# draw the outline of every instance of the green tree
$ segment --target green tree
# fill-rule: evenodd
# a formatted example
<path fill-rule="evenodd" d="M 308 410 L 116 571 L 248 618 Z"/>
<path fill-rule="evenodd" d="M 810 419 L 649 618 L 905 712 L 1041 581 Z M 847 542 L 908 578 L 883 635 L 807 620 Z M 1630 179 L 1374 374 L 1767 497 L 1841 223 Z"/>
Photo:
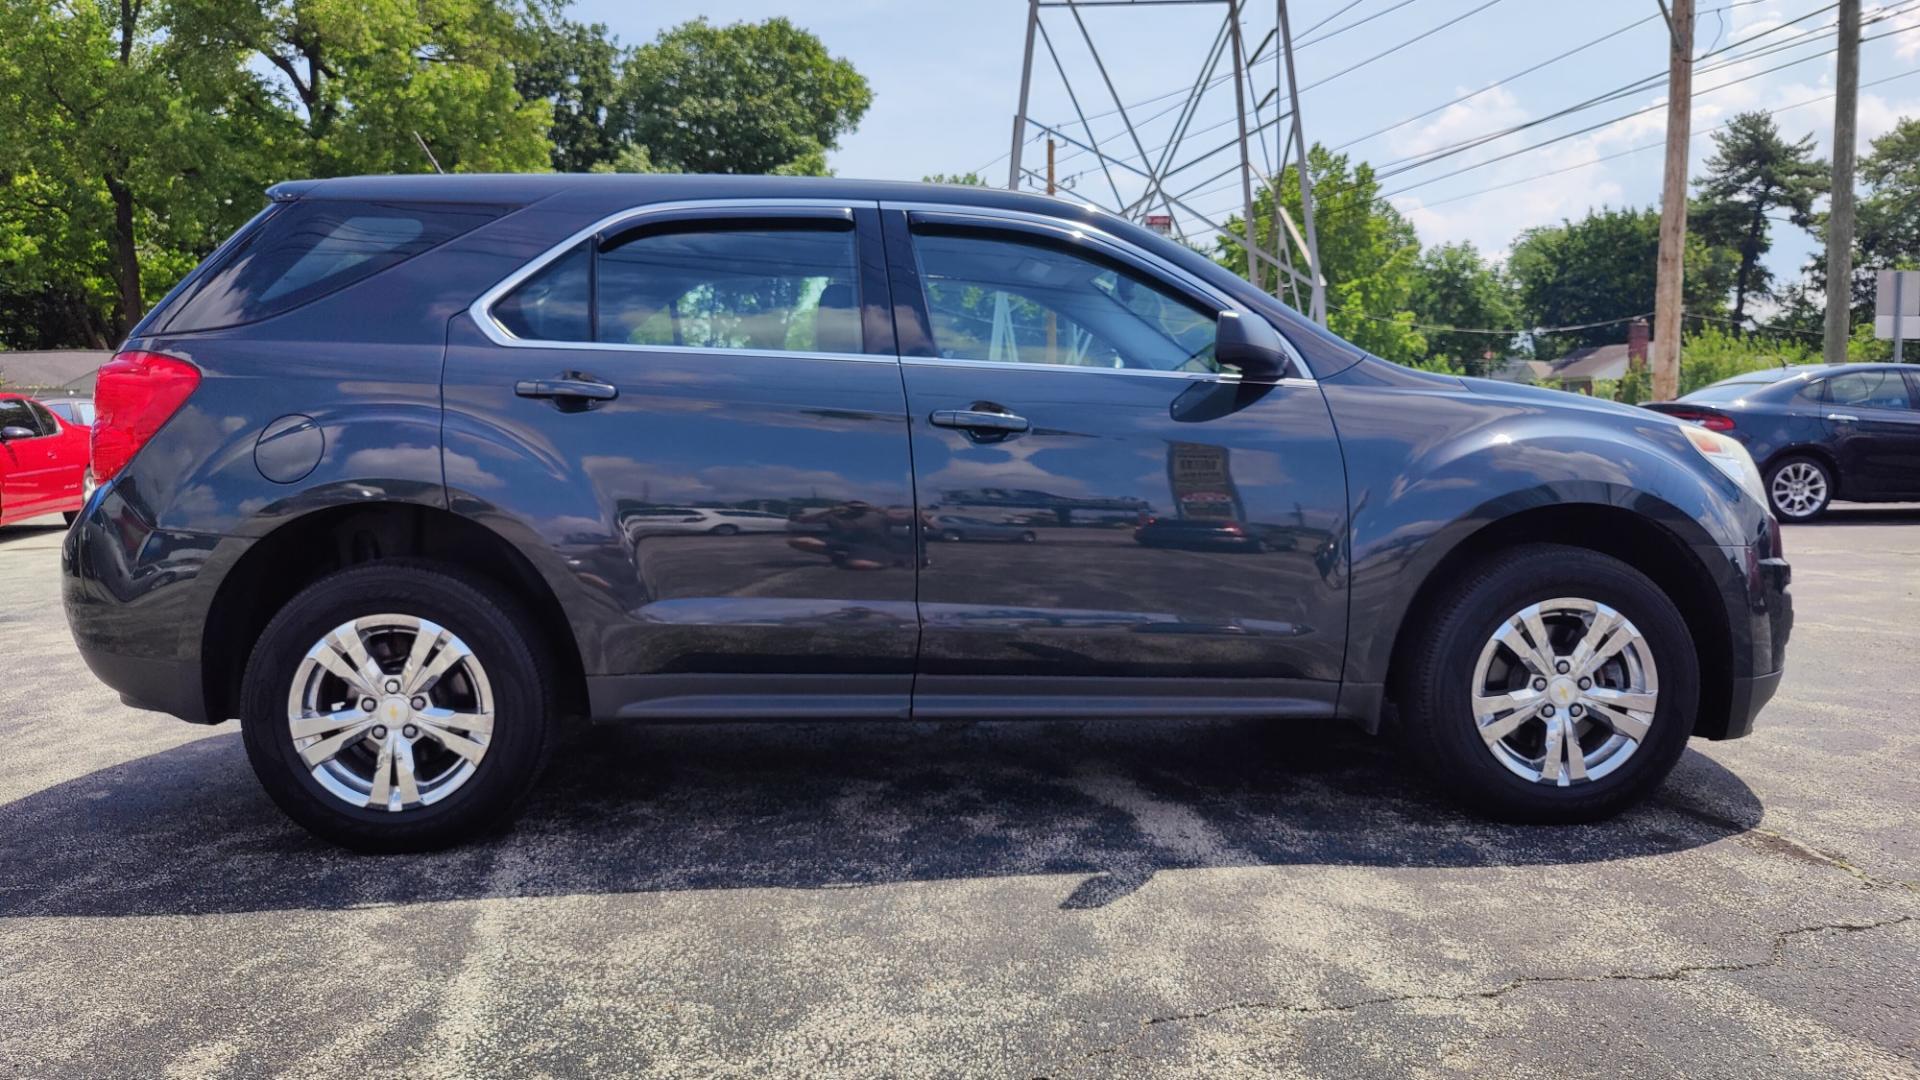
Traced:
<path fill-rule="evenodd" d="M 938 173 L 924 176 L 920 179 L 925 183 L 946 184 L 964 186 L 974 186 L 983 187 L 988 186 L 987 182 L 975 172 L 969 172 L 962 174 L 952 174 Z"/>
<path fill-rule="evenodd" d="M 1579 348 L 1624 341 L 1624 321 L 1653 312 L 1659 223 L 1659 211 L 1603 208 L 1578 221 L 1527 229 L 1517 240 L 1506 266 L 1518 289 L 1522 320 L 1530 326 L 1546 328 L 1600 323 L 1604 325 L 1541 336 L 1534 348 L 1545 359 Z M 1711 315 L 1723 312 L 1737 260 L 1732 252 L 1708 245 L 1700 236 L 1690 236 L 1685 257 L 1684 301 L 1688 312 Z"/>
<path fill-rule="evenodd" d="M 855 127 L 873 101 L 867 81 L 846 60 L 832 57 L 818 38 L 782 17 L 715 28 L 702 17 L 663 32 L 655 41 L 636 49 L 625 67 L 621 107 L 632 117 L 630 141 L 645 148 L 652 163 L 672 172 L 824 175 L 827 152 Z"/>
<path fill-rule="evenodd" d="M 547 101 L 553 117 L 547 136 L 552 144 L 550 163 L 555 172 L 585 172 L 615 161 L 631 128 L 620 78 L 628 54 L 602 24 L 583 24 L 535 11 L 527 26 L 528 53 L 514 68 L 514 87 L 524 101 Z"/>
<path fill-rule="evenodd" d="M 1725 130 L 1714 135 L 1715 153 L 1707 159 L 1707 175 L 1696 180 L 1697 198 L 1690 212 L 1690 230 L 1709 244 L 1737 251 L 1739 260 L 1733 283 L 1734 299 L 1731 316 L 1736 325 L 1744 325 L 1749 298 L 1772 295 L 1772 275 L 1761 260 L 1771 248 L 1770 213 L 1784 209 L 1792 223 L 1803 228 L 1811 226 L 1814 200 L 1828 188 L 1828 166 L 1814 157 L 1812 135 L 1791 143 L 1782 137 L 1773 119 L 1763 111 L 1738 114 Z"/>
<path fill-rule="evenodd" d="M 1370 164 L 1349 165 L 1349 159 L 1315 144 L 1309 152 L 1309 167 L 1314 179 L 1316 231 L 1327 290 L 1330 328 L 1355 344 L 1386 359 L 1409 363 L 1426 357 L 1427 345 L 1409 309 L 1420 246 L 1411 224 L 1382 197 Z M 1275 250 L 1274 192 L 1280 191 L 1280 204 L 1295 223 L 1302 221 L 1297 167 L 1289 165 L 1275 185 L 1257 191 L 1254 212 L 1256 239 L 1269 251 Z M 1223 237 L 1216 240 L 1215 261 L 1246 277 L 1247 254 L 1241 245 Z M 1235 236 L 1244 235 L 1240 215 L 1228 219 L 1224 231 Z M 1292 293 L 1282 285 L 1277 294 L 1288 299 Z"/>
<path fill-rule="evenodd" d="M 1920 117 L 1902 119 L 1891 132 L 1872 141 L 1870 152 L 1860 160 L 1860 175 L 1870 192 L 1859 204 L 1857 232 L 1863 264 L 1876 269 L 1920 269 Z"/>
<path fill-rule="evenodd" d="M 521 18 L 525 12 L 500 0 L 173 0 L 172 33 L 232 44 L 274 69 L 284 83 L 273 88 L 296 114 L 298 138 L 285 147 L 289 165 L 304 175 L 444 171 L 531 171 L 549 166 L 551 106 L 544 100 L 525 101 L 515 88 L 515 65 L 535 56 L 537 36 Z"/>
<path fill-rule="evenodd" d="M 245 193 L 259 162 L 264 98 L 249 92 L 249 78 L 232 50 L 169 34 L 161 18 L 167 9 L 148 3 L 102 4 L 76 1 L 0 0 L 0 227 L 0 292 L 13 304 L 53 316 L 69 341 L 106 345 L 124 335 L 161 290 L 192 264 L 180 251 L 227 227 L 236 196 L 258 206 L 258 186 Z"/>
<path fill-rule="evenodd" d="M 1435 327 L 1503 329 L 1515 326 L 1517 311 L 1512 287 L 1498 268 L 1486 262 L 1470 242 L 1431 248 L 1422 253 L 1415 267 L 1410 305 L 1427 343 L 1426 360 L 1441 361 L 1478 375 L 1485 372 L 1487 351 L 1500 355 L 1507 352 L 1514 336 L 1444 331 Z"/>

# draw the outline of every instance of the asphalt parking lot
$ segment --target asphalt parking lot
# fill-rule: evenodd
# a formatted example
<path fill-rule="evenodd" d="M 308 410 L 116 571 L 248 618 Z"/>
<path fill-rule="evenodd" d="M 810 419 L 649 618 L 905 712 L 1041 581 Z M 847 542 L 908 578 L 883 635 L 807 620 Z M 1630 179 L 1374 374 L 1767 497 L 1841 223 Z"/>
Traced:
<path fill-rule="evenodd" d="M 519 827 L 488 843 L 428 857 L 362 858 L 320 845 L 284 821 L 253 782 L 233 725 L 203 729 L 121 707 L 74 655 L 58 605 L 58 521 L 0 532 L 0 1074 L 15 1076 L 913 1075 L 1920 1076 L 1920 618 L 1920 509 L 1839 508 L 1827 523 L 1788 529 L 1798 619 L 1786 683 L 1750 739 L 1693 746 L 1654 804 L 1604 825 L 1550 830 L 1489 826 L 1434 800 L 1380 743 L 1344 731 L 1245 722 L 927 725 L 830 724 L 586 729 L 572 734 Z"/>

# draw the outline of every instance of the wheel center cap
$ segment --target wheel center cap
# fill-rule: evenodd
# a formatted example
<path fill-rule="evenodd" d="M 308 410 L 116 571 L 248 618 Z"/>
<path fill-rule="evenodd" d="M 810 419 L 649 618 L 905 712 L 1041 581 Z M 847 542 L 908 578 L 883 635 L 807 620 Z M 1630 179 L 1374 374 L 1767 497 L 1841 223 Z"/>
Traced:
<path fill-rule="evenodd" d="M 1579 698 L 1580 694 L 1575 680 L 1567 676 L 1560 676 L 1550 680 L 1546 695 L 1555 705 L 1564 707 L 1573 703 Z"/>
<path fill-rule="evenodd" d="M 410 716 L 411 712 L 409 700 L 405 697 L 396 695 L 384 698 L 378 708 L 378 715 L 383 722 L 390 726 L 396 726 L 405 722 Z"/>

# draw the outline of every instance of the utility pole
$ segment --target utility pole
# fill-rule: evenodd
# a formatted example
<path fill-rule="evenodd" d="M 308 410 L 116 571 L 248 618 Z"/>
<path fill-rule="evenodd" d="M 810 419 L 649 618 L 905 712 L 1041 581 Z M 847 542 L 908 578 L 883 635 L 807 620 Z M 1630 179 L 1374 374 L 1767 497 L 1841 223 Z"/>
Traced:
<path fill-rule="evenodd" d="M 1687 171 L 1689 158 L 1694 0 L 1673 0 L 1671 8 L 1662 0 L 1660 5 L 1670 30 L 1670 54 L 1665 165 L 1657 263 L 1655 310 L 1651 352 L 1652 394 L 1655 401 L 1672 400 L 1678 393 L 1683 306 L 1684 260 L 1687 226 Z"/>
<path fill-rule="evenodd" d="M 1017 111 L 1014 119 L 1010 157 L 1008 189 L 1018 190 L 1021 184 L 1022 150 L 1028 113 L 1035 40 L 1039 29 L 1039 0 L 1030 0 L 1025 37 L 1023 68 L 1020 82 Z"/>
<path fill-rule="evenodd" d="M 1855 198 L 1854 185 L 1861 12 L 1859 0 L 1839 0 L 1835 112 L 1833 131 L 1831 199 L 1826 241 L 1827 293 L 1824 332 L 1824 359 L 1831 364 L 1846 363 L 1850 328 L 1852 262 L 1851 258 L 1855 224 Z"/>
<path fill-rule="evenodd" d="M 1048 307 L 1045 317 L 1045 335 L 1048 363 L 1056 363 L 1058 336 L 1058 326 L 1056 313 Z M 1056 182 L 1055 165 L 1056 143 L 1053 137 L 1048 137 L 1046 144 L 1046 178 L 1045 191 L 1048 196 L 1053 196 L 1056 192 Z"/>

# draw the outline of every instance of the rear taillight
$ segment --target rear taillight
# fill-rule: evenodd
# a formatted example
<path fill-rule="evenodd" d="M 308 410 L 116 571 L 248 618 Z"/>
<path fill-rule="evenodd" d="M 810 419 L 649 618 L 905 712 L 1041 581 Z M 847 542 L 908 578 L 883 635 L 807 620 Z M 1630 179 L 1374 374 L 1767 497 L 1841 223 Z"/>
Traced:
<path fill-rule="evenodd" d="M 1730 417 L 1717 413 L 1710 413 L 1702 411 L 1681 409 L 1671 409 L 1668 414 L 1680 420 L 1695 423 L 1709 430 L 1720 432 L 1732 431 L 1735 427 L 1735 421 Z"/>
<path fill-rule="evenodd" d="M 186 361 L 160 354 L 137 351 L 121 352 L 100 368 L 95 387 L 96 415 L 91 442 L 91 469 L 95 482 L 102 484 L 114 477 L 172 416 L 193 392 L 201 378 L 199 370 Z"/>

